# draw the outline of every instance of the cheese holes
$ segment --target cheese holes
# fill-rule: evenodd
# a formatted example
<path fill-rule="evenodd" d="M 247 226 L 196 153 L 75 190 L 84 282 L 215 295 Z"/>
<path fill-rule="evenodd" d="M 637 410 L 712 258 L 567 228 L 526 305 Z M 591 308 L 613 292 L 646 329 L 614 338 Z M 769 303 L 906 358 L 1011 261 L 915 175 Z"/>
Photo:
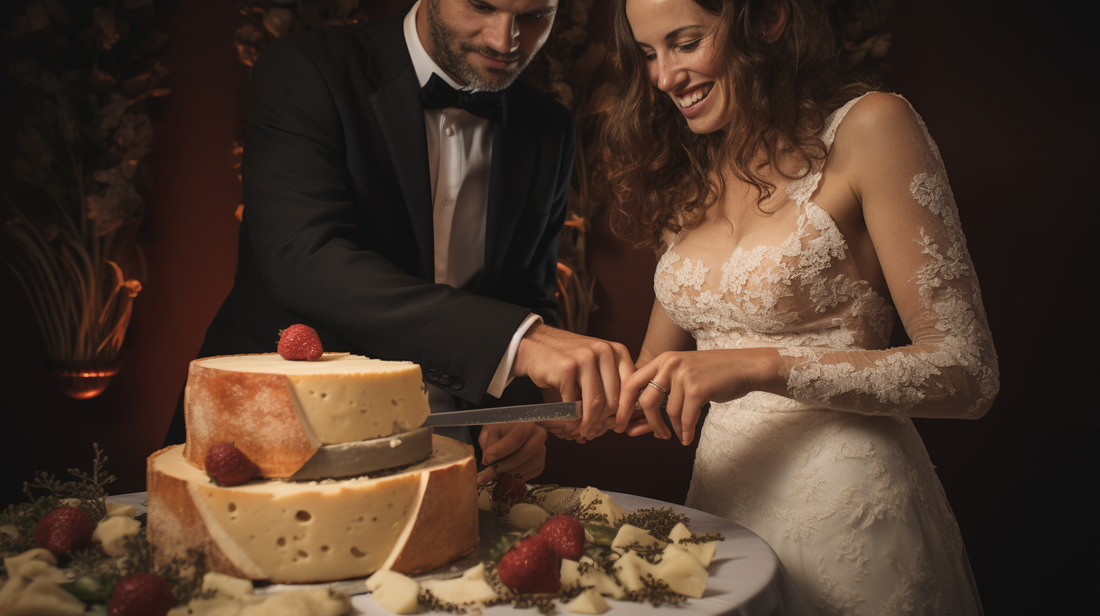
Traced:
<path fill-rule="evenodd" d="M 302 523 L 305 523 L 311 521 L 312 517 L 308 511 L 303 510 L 299 510 L 295 516 L 296 520 Z"/>

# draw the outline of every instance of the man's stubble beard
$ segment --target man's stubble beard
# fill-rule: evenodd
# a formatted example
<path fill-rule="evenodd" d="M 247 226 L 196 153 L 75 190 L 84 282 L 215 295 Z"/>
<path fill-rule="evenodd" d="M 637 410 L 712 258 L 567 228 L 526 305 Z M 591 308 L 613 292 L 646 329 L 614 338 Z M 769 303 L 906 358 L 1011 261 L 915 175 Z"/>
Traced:
<path fill-rule="evenodd" d="M 449 74 L 475 90 L 494 91 L 503 90 L 513 83 L 530 62 L 534 54 L 524 57 L 518 51 L 512 54 L 502 54 L 488 47 L 478 47 L 458 42 L 458 37 L 444 21 L 439 11 L 438 0 L 425 0 L 429 39 L 432 46 L 433 58 L 440 67 Z M 486 67 L 489 76 L 475 68 L 466 55 L 470 52 L 476 52 L 494 59 L 517 62 L 513 68 L 499 70 Z"/>

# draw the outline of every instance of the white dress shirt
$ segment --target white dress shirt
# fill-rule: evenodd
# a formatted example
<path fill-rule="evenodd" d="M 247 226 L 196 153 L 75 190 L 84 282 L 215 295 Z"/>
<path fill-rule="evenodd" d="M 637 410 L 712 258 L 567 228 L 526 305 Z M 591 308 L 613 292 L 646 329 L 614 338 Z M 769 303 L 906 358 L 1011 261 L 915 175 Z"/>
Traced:
<path fill-rule="evenodd" d="M 471 280 L 484 266 L 487 203 L 492 149 L 492 133 L 490 121 L 456 108 L 424 110 L 432 192 L 435 282 L 459 288 Z M 423 87 L 434 73 L 455 89 L 468 89 L 457 82 L 438 66 L 425 49 L 417 33 L 416 15 L 421 4 L 419 0 L 404 18 L 404 36 L 419 83 Z M 510 381 L 510 373 L 521 338 L 531 326 L 542 321 L 541 317 L 532 314 L 517 328 L 486 392 L 498 398 Z M 453 398 L 444 390 L 435 386 L 428 388 L 432 412 L 455 409 Z"/>

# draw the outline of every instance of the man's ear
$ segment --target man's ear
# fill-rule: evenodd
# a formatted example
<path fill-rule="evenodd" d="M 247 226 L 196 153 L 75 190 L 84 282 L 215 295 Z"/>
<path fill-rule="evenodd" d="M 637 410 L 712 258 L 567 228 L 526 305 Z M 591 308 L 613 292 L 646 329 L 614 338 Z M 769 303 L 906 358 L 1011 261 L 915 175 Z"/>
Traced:
<path fill-rule="evenodd" d="M 762 12 L 760 19 L 760 29 L 763 39 L 769 43 L 775 42 L 783 34 L 790 12 L 790 6 L 787 0 L 771 0 L 765 7 Z"/>

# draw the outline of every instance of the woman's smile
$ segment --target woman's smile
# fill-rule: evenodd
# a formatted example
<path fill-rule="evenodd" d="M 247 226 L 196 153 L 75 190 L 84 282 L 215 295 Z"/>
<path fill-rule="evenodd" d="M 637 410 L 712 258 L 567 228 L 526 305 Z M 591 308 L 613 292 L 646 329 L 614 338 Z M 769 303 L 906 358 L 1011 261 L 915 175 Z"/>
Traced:
<path fill-rule="evenodd" d="M 714 84 L 711 82 L 700 86 L 684 89 L 669 94 L 685 116 L 691 117 L 698 113 L 701 109 L 711 91 Z"/>

